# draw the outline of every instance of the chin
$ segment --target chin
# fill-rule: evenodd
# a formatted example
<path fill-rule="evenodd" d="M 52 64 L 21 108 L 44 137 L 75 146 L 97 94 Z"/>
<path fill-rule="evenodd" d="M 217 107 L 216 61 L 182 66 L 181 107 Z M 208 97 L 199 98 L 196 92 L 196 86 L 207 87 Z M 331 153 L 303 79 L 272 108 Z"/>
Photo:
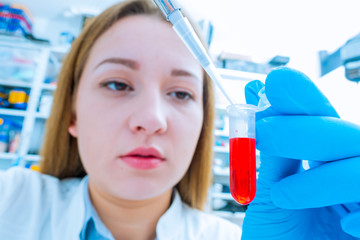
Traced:
<path fill-rule="evenodd" d="M 118 197 L 128 200 L 137 201 L 147 200 L 150 199 L 155 198 L 162 194 L 163 193 L 157 192 L 147 192 L 143 193 L 139 192 L 127 192 L 126 194 L 122 194 Z"/>
<path fill-rule="evenodd" d="M 166 192 L 171 188 L 164 188 L 166 187 L 161 188 L 159 185 L 155 186 L 149 186 L 149 184 L 145 184 L 137 185 L 130 184 L 124 187 L 126 188 L 119 189 L 118 187 L 115 191 L 117 192 L 114 194 L 120 198 L 130 200 L 145 200 L 157 197 Z"/>

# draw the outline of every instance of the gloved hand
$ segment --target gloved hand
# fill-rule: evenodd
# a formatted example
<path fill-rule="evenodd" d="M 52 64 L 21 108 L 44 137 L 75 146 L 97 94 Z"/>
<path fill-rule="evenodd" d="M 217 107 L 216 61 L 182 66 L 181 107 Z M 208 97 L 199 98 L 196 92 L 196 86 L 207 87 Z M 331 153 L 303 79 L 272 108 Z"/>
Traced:
<path fill-rule="evenodd" d="M 339 119 L 338 115 L 327 99 L 307 76 L 297 71 L 287 68 L 278 68 L 269 73 L 265 82 L 265 93 L 272 107 L 256 114 L 256 128 L 257 148 L 260 152 L 260 165 L 255 199 L 248 207 L 244 221 L 242 240 L 260 239 L 273 240 L 315 240 L 357 239 L 360 235 L 360 210 L 346 214 L 339 215 L 335 208 L 342 209 L 339 204 L 360 202 L 360 126 Z M 253 81 L 246 86 L 245 95 L 248 103 L 256 105 L 259 99 L 257 93 L 264 85 L 259 81 Z M 310 169 L 305 171 L 300 160 L 309 160 Z"/>

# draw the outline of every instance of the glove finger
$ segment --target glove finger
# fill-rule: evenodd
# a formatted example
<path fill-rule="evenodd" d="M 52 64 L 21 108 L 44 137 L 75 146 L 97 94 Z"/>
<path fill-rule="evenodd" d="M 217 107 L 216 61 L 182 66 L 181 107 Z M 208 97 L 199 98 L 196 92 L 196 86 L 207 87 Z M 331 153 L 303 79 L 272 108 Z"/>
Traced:
<path fill-rule="evenodd" d="M 246 102 L 247 104 L 251 104 L 257 106 L 259 101 L 259 99 L 258 92 L 266 85 L 257 79 L 246 84 L 245 89 L 245 96 Z"/>
<path fill-rule="evenodd" d="M 326 116 L 339 117 L 337 113 L 328 100 L 310 79 L 304 74 L 298 71 L 284 67 L 280 67 L 270 72 L 267 77 L 265 83 L 265 90 L 267 98 L 274 109 L 282 114 L 289 115 L 307 115 Z"/>
<path fill-rule="evenodd" d="M 354 157 L 324 164 L 320 166 L 285 178 L 273 185 L 271 192 L 271 198 L 276 206 L 287 209 L 293 209 L 314 208 L 334 205 L 343 203 L 360 202 L 360 193 L 357 188 L 360 184 L 359 172 L 360 166 L 360 157 Z"/>
<path fill-rule="evenodd" d="M 258 80 L 256 80 L 249 82 L 245 87 L 245 95 L 246 103 L 258 106 L 259 98 L 258 92 L 265 86 L 262 82 Z M 265 117 L 272 116 L 280 115 L 280 113 L 270 106 L 270 107 L 262 111 L 256 113 L 256 120 L 259 120 Z"/>
<path fill-rule="evenodd" d="M 331 161 L 351 157 L 360 156 L 360 126 L 355 124 L 331 117 L 307 116 L 278 116 L 274 117 L 268 117 L 256 122 L 256 129 L 257 149 L 269 155 L 296 159 L 318 161 Z"/>
<path fill-rule="evenodd" d="M 317 167 L 327 162 L 321 161 L 308 161 L 309 168 L 312 168 Z"/>
<path fill-rule="evenodd" d="M 270 196 L 271 189 L 274 184 L 284 178 L 290 176 L 299 172 L 302 168 L 302 162 L 298 160 L 291 159 L 278 157 L 273 157 L 261 152 L 260 155 L 261 163 L 259 169 L 257 184 L 257 192 L 253 203 L 263 204 L 267 204 L 268 207 L 272 206 L 276 207 L 271 203 Z"/>
<path fill-rule="evenodd" d="M 341 224 L 342 228 L 344 231 L 345 232 L 355 237 L 356 237 L 360 238 L 360 230 L 359 226 L 360 220 L 360 209 L 358 209 L 356 210 L 351 212 L 341 219 Z"/>

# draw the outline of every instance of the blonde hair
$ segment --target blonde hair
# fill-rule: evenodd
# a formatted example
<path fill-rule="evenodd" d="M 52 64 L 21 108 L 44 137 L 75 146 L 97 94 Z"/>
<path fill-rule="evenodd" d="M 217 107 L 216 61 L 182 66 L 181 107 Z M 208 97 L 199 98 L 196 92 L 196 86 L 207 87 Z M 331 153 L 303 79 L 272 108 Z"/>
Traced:
<path fill-rule="evenodd" d="M 136 0 L 119 3 L 109 8 L 86 24 L 80 36 L 75 40 L 69 53 L 63 63 L 62 70 L 58 77 L 58 84 L 57 89 L 54 94 L 54 100 L 52 110 L 50 116 L 47 121 L 44 143 L 41 152 L 42 159 L 40 169 L 42 173 L 51 175 L 61 179 L 73 177 L 84 177 L 86 173 L 82 164 L 79 153 L 76 139 L 69 134 L 68 129 L 72 120 L 75 98 L 77 89 L 81 75 L 92 47 L 96 40 L 117 21 L 127 16 L 142 14 L 151 15 L 155 16 L 164 21 L 166 21 L 158 9 L 151 1 L 143 0 Z M 214 109 L 214 92 L 211 79 L 204 73 L 203 88 L 203 108 L 204 112 L 202 129 L 191 164 L 184 176 L 176 186 L 181 196 L 183 201 L 192 207 L 202 209 L 207 199 L 207 195 L 211 182 L 213 135 Z"/>

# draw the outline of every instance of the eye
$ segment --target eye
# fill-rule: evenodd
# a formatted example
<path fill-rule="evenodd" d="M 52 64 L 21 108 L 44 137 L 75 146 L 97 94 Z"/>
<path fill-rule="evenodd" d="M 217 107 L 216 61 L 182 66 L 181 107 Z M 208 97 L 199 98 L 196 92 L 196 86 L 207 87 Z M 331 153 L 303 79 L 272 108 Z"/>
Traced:
<path fill-rule="evenodd" d="M 110 82 L 103 83 L 103 86 L 115 91 L 130 91 L 134 89 L 127 84 L 122 82 L 116 81 L 108 81 Z"/>
<path fill-rule="evenodd" d="M 193 99 L 193 97 L 190 93 L 183 91 L 177 91 L 175 92 L 171 92 L 170 95 L 174 97 L 178 100 L 185 101 L 192 99 Z"/>

